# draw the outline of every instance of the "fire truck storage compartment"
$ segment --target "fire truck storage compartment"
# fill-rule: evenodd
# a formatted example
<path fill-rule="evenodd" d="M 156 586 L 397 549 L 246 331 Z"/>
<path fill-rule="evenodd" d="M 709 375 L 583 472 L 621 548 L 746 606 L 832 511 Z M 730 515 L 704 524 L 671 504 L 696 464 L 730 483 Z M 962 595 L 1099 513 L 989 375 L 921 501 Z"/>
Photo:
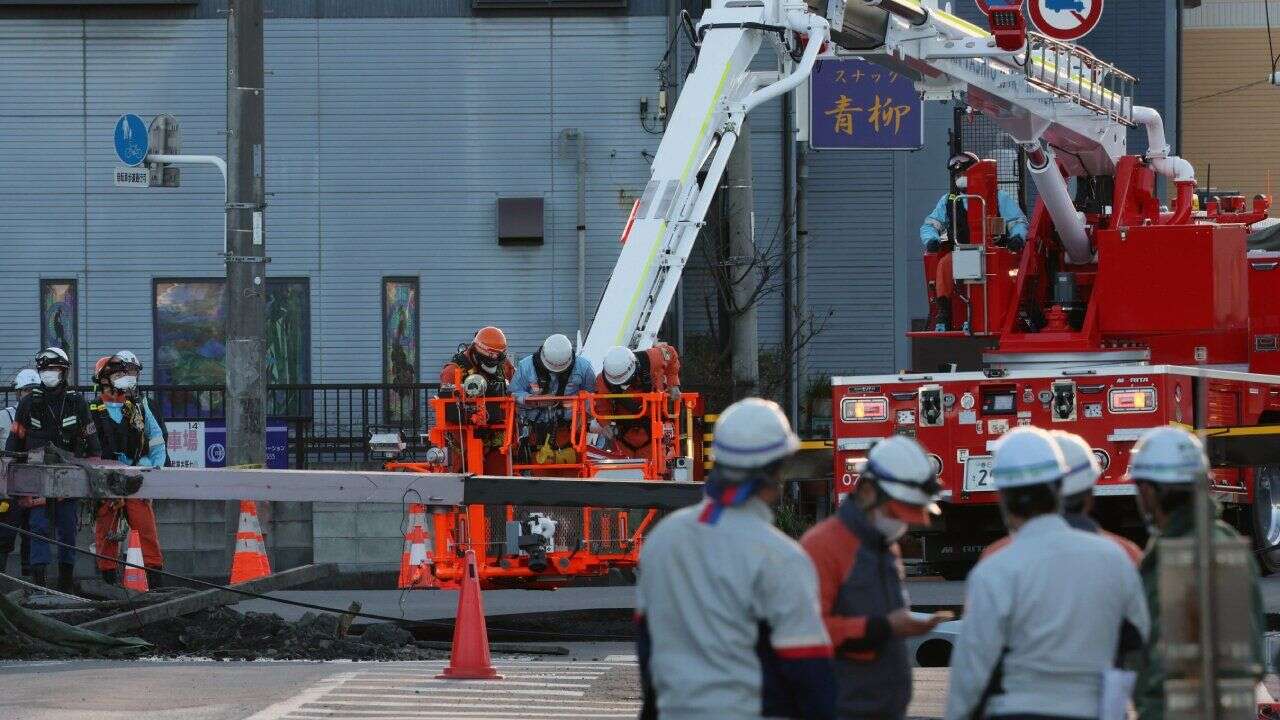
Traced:
<path fill-rule="evenodd" d="M 1099 277 L 1093 300 L 1098 306 L 1100 328 L 1104 334 L 1156 334 L 1242 330 L 1247 328 L 1249 304 L 1246 292 L 1248 278 L 1245 261 L 1246 243 L 1244 225 L 1200 226 L 1144 226 L 1098 232 Z"/>
<path fill-rule="evenodd" d="M 1248 255 L 1248 280 L 1251 324 L 1250 335 L 1250 370 L 1259 373 L 1280 373 L 1280 252 L 1255 252 Z"/>

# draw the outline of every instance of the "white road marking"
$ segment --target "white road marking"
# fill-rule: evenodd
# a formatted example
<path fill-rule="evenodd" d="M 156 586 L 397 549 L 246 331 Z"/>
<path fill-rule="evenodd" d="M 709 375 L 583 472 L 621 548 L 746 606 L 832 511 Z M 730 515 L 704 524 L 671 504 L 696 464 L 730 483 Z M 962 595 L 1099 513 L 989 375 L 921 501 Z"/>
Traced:
<path fill-rule="evenodd" d="M 495 664 L 498 672 L 507 676 L 502 680 L 438 680 L 434 676 L 444 668 L 446 661 L 407 662 L 365 665 L 359 670 L 332 677 L 283 702 L 266 709 L 247 720 L 378 720 L 455 718 L 459 720 L 572 720 L 634 718 L 639 709 L 639 701 L 593 694 L 595 683 L 613 678 L 617 673 L 635 673 L 635 663 L 609 657 L 607 662 L 551 663 L 527 659 L 506 660 Z"/>
<path fill-rule="evenodd" d="M 625 654 L 623 655 L 609 655 L 604 658 L 605 661 L 610 662 L 635 663 L 638 662 L 637 656 L 633 654 Z"/>
<path fill-rule="evenodd" d="M 409 688 L 422 686 L 427 687 L 462 687 L 495 686 L 500 684 L 502 688 L 549 688 L 582 689 L 591 687 L 590 683 L 530 682 L 510 680 L 505 677 L 501 680 L 468 680 L 440 679 L 432 677 L 421 677 L 410 680 L 375 678 L 359 678 L 348 681 L 348 685 L 384 685 L 389 684 Z"/>
<path fill-rule="evenodd" d="M 332 690 L 341 686 L 342 682 L 355 673 L 344 673 L 324 679 L 291 698 L 274 704 L 245 719 L 246 720 L 281 720 L 287 717 L 293 717 L 292 713 L 298 710 L 304 705 L 314 702 Z"/>

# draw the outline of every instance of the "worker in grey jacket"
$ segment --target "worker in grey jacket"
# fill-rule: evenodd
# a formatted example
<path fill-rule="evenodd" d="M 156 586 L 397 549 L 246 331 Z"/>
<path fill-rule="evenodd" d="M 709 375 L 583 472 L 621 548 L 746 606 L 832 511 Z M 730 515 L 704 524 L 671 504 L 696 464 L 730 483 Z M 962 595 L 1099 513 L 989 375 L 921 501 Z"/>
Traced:
<path fill-rule="evenodd" d="M 946 714 L 948 720 L 973 718 L 1038 719 L 1099 718 L 1104 676 L 1114 671 L 1119 656 L 1139 649 L 1149 633 L 1149 619 L 1141 583 L 1131 560 L 1112 540 L 1071 528 L 1059 513 L 1061 480 L 1069 471 L 1059 447 L 1046 431 L 1028 427 L 1012 430 L 996 445 L 992 476 L 999 493 L 1000 507 L 1013 538 L 1009 546 L 981 561 L 968 577 L 965 621 L 951 659 L 951 679 Z"/>

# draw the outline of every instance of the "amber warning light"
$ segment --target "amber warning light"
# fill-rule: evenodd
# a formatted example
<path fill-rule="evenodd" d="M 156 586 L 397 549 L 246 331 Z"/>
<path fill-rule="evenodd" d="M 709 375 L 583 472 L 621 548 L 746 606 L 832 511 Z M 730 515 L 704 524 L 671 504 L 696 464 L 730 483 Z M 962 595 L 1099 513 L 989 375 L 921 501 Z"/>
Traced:
<path fill-rule="evenodd" d="M 888 399 L 884 397 L 858 397 L 856 398 L 844 398 L 841 404 L 841 415 L 843 421 L 852 423 L 861 422 L 879 422 L 888 419 Z"/>
<path fill-rule="evenodd" d="M 1123 388 L 1111 390 L 1108 397 L 1109 410 L 1114 413 L 1129 413 L 1152 412 L 1156 409 L 1156 393 L 1154 388 Z"/>

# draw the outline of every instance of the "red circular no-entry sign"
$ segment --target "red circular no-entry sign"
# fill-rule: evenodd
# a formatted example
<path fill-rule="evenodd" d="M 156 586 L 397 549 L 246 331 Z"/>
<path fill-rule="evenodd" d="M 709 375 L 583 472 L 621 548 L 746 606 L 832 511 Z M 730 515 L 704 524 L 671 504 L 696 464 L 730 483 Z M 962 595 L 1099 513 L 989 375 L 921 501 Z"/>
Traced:
<path fill-rule="evenodd" d="M 1085 36 L 1096 27 L 1102 15 L 1105 0 L 1028 0 L 1030 20 L 1040 32 L 1052 38 L 1063 41 L 1075 41 Z"/>

